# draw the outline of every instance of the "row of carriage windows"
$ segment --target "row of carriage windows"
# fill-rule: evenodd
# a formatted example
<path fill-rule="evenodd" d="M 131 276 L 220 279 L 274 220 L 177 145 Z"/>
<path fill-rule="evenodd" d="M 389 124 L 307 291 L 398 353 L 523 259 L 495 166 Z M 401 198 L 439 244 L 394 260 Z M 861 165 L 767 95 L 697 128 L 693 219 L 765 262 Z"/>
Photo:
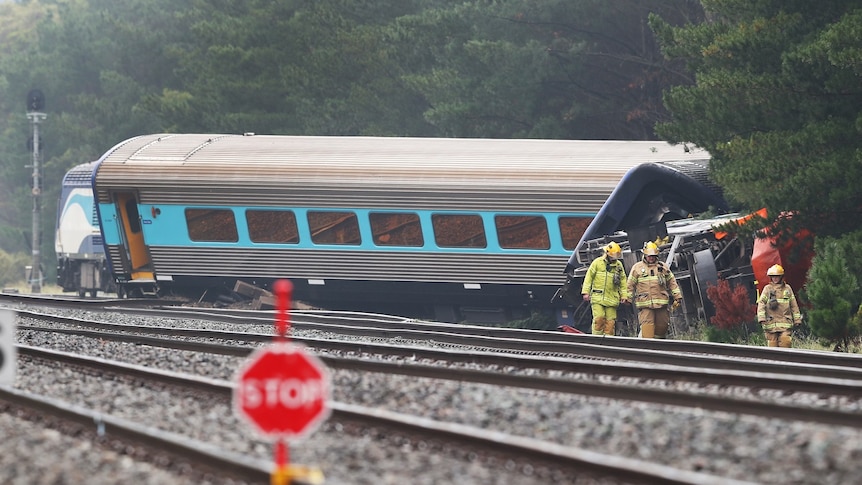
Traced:
<path fill-rule="evenodd" d="M 432 214 L 431 218 L 435 242 L 438 247 L 455 248 L 487 248 L 487 240 L 481 216 L 477 214 Z M 546 218 L 539 216 L 509 215 L 495 215 L 494 221 L 500 247 L 507 249 L 550 249 L 550 241 Z M 369 218 L 374 244 L 380 246 L 422 247 L 425 243 L 418 214 L 409 212 L 371 212 Z M 358 214 L 345 211 L 307 211 L 307 220 L 313 244 L 361 245 Z M 299 244 L 299 234 L 295 212 L 289 211 L 247 210 L 246 215 L 250 240 L 256 243 L 270 243 Z M 191 240 L 202 242 L 238 242 L 238 231 L 233 211 L 221 209 L 186 209 L 185 214 Z M 565 249 L 573 250 L 591 220 L 583 217 L 559 217 L 559 226 Z"/>

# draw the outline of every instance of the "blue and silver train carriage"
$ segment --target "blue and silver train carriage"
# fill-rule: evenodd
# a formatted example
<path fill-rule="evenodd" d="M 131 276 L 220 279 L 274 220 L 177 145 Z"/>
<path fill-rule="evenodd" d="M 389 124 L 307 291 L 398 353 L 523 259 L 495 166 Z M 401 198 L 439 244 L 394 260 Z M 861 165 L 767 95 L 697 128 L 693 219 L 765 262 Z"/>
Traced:
<path fill-rule="evenodd" d="M 108 271 L 92 188 L 92 176 L 97 162 L 91 162 L 76 166 L 69 170 L 63 178 L 57 213 L 57 223 L 55 229 L 55 251 L 57 258 L 57 284 L 66 292 L 76 292 L 81 298 L 89 294 L 94 297 L 100 292 L 115 292 L 112 276 Z"/>
<path fill-rule="evenodd" d="M 491 321 L 525 317 L 534 309 L 547 309 L 560 281 L 562 268 L 590 223 L 627 171 L 647 163 L 665 172 L 705 174 L 708 154 L 661 142 L 275 136 L 261 135 L 157 134 L 132 138 L 113 147 L 98 162 L 94 178 L 100 221 L 111 270 L 122 294 L 178 294 L 193 298 L 212 298 L 232 290 L 237 280 L 266 288 L 279 277 L 294 282 L 294 298 L 327 308 L 389 312 L 448 321 Z M 676 187 L 659 182 L 643 187 L 644 205 Z M 685 217 L 689 211 L 705 210 L 709 203 L 696 198 L 671 207 Z M 568 311 L 564 302 L 557 302 L 558 317 Z"/>

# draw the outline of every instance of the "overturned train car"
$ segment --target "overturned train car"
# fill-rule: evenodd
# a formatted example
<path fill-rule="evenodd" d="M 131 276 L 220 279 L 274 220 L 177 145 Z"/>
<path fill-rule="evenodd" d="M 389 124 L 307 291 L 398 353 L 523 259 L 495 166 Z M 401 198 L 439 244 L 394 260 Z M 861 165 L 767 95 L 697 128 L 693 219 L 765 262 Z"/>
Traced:
<path fill-rule="evenodd" d="M 742 238 L 718 230 L 722 225 L 740 218 L 737 213 L 702 219 L 686 219 L 667 222 L 663 221 L 583 241 L 567 265 L 566 283 L 561 293 L 575 308 L 573 325 L 580 329 L 589 329 L 590 310 L 580 299 L 581 284 L 590 262 L 603 254 L 602 248 L 613 240 L 623 248 L 623 264 L 627 272 L 642 256 L 642 249 L 646 241 L 659 241 L 660 259 L 672 270 L 683 294 L 683 303 L 680 309 L 671 314 L 675 325 L 690 325 L 697 321 L 708 321 L 715 313 L 715 309 L 708 296 L 708 287 L 718 284 L 719 279 L 727 280 L 732 286 L 741 285 L 750 293 L 751 302 L 755 299 L 757 281 L 752 265 L 752 257 L 755 240 L 748 238 Z M 623 311 L 625 321 L 620 327 L 630 335 L 636 334 L 636 317 L 634 312 Z"/>
<path fill-rule="evenodd" d="M 193 298 L 212 298 L 230 292 L 237 280 L 268 289 L 276 279 L 287 278 L 294 283 L 294 298 L 325 308 L 386 312 L 447 321 L 490 322 L 529 317 L 532 311 L 554 312 L 562 323 L 571 318 L 568 303 L 551 298 L 560 285 L 560 271 L 610 196 L 633 168 L 640 167 L 637 193 L 625 193 L 642 210 L 633 220 L 643 226 L 657 218 L 681 218 L 714 204 L 721 196 L 704 182 L 709 154 L 661 142 L 397 138 L 190 134 L 154 134 L 125 140 L 100 158 L 93 179 L 101 227 L 111 272 L 123 295 L 178 294 Z M 680 193 L 680 187 L 697 187 L 698 197 Z"/>

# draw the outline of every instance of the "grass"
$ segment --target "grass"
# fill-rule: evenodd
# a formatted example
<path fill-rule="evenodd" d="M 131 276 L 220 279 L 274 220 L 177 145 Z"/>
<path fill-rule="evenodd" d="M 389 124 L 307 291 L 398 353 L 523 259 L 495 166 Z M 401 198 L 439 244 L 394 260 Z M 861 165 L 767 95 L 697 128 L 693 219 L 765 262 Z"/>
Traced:
<path fill-rule="evenodd" d="M 2 287 L 4 291 L 15 290 L 19 293 L 24 294 L 32 294 L 32 289 L 30 284 L 23 280 L 18 282 L 8 284 Z M 41 288 L 40 294 L 62 294 L 62 288 L 55 284 L 43 284 Z"/>
<path fill-rule="evenodd" d="M 766 339 L 759 327 L 755 325 L 743 326 L 730 330 L 723 330 L 699 320 L 693 325 L 686 329 L 675 331 L 672 337 L 679 340 L 688 340 L 727 343 L 742 345 L 761 346 L 766 346 Z M 792 348 L 797 349 L 825 351 L 830 352 L 835 351 L 835 346 L 812 335 L 806 326 L 793 332 Z M 848 353 L 862 353 L 862 342 L 858 341 L 851 344 Z"/>

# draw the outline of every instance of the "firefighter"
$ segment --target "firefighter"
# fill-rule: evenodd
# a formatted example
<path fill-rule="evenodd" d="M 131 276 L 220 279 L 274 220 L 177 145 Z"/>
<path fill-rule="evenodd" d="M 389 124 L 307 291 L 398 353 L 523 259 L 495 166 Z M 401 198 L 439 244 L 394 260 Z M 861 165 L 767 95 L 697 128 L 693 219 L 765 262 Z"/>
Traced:
<path fill-rule="evenodd" d="M 643 338 L 666 338 L 670 317 L 670 308 L 671 302 L 674 309 L 678 307 L 682 299 L 682 293 L 671 270 L 663 263 L 658 260 L 658 246 L 653 242 L 647 242 L 644 247 L 642 261 L 637 262 L 632 268 L 628 277 L 628 294 L 631 295 L 638 313 L 638 318 L 641 328 L 639 336 Z"/>
<path fill-rule="evenodd" d="M 621 262 L 622 250 L 616 242 L 611 242 L 602 249 L 604 254 L 593 261 L 587 271 L 581 291 L 583 300 L 590 303 L 593 317 L 592 324 L 592 335 L 615 335 L 615 324 L 617 316 L 617 309 L 620 303 L 625 303 L 629 301 L 625 270 Z"/>
<path fill-rule="evenodd" d="M 784 270 L 781 265 L 775 264 L 766 271 L 770 282 L 764 288 L 758 299 L 757 312 L 757 319 L 762 327 L 769 347 L 791 347 L 791 327 L 802 324 L 802 316 L 792 288 L 784 280 Z"/>

